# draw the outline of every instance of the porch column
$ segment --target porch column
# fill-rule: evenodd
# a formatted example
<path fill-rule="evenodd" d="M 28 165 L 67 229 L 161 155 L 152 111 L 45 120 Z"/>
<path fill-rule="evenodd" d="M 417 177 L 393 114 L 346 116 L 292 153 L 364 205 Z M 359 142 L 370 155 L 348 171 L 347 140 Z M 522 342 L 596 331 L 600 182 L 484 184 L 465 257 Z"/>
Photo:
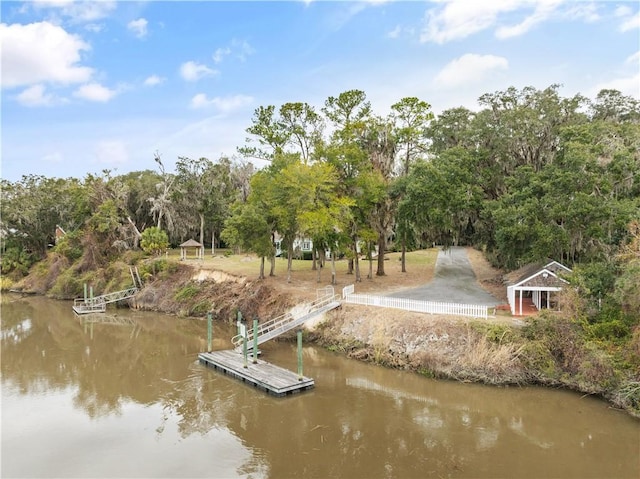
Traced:
<path fill-rule="evenodd" d="M 549 291 L 551 290 L 547 291 L 547 309 L 551 308 L 550 307 L 550 299 L 551 291 Z"/>
<path fill-rule="evenodd" d="M 520 311 L 519 315 L 522 316 L 522 289 L 520 289 L 519 292 L 519 307 Z"/>

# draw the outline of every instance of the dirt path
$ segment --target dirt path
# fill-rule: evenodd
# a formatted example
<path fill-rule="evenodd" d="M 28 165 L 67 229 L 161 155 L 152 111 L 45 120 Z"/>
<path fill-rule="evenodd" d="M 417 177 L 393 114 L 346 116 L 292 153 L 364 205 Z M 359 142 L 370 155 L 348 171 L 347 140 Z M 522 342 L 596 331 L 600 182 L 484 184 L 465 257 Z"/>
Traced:
<path fill-rule="evenodd" d="M 419 300 L 495 306 L 501 304 L 502 300 L 495 297 L 489 293 L 478 283 L 477 278 L 467 253 L 467 248 L 461 247 L 452 247 L 447 250 L 440 250 L 436 261 L 434 279 L 427 284 L 418 287 L 392 293 L 391 296 Z"/>

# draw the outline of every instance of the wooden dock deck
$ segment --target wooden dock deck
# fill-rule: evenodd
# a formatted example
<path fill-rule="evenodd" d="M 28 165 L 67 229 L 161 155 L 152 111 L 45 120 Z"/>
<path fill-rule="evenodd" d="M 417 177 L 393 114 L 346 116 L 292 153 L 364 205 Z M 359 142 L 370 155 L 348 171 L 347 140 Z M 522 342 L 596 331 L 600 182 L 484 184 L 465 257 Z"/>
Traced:
<path fill-rule="evenodd" d="M 207 366 L 212 367 L 268 393 L 279 397 L 294 394 L 314 387 L 314 379 L 303 376 L 301 381 L 296 373 L 279 367 L 259 359 L 255 365 L 252 357 L 248 357 L 248 367 L 244 369 L 244 359 L 242 354 L 232 350 L 222 350 L 199 354 L 199 361 Z"/>

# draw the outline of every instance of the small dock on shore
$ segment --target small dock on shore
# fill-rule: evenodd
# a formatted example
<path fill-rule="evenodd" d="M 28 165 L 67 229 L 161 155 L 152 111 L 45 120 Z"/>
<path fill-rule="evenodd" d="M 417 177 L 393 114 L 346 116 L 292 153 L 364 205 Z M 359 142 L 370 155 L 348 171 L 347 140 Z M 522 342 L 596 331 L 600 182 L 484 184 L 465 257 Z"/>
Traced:
<path fill-rule="evenodd" d="M 258 389 L 278 397 L 294 394 L 314 387 L 314 379 L 300 376 L 293 372 L 259 359 L 254 364 L 252 358 L 248 358 L 246 369 L 244 356 L 233 350 L 222 350 L 210 352 L 200 353 L 198 357 L 200 362 L 206 365 L 244 382 Z"/>
<path fill-rule="evenodd" d="M 142 282 L 137 268 L 130 267 L 130 271 L 134 286 L 127 289 L 94 297 L 92 286 L 90 289 L 90 294 L 87 296 L 87 284 L 84 285 L 84 297 L 75 299 L 72 308 L 77 315 L 81 315 L 95 313 L 104 313 L 106 310 L 106 305 L 110 303 L 114 303 L 132 298 L 142 287 Z"/>

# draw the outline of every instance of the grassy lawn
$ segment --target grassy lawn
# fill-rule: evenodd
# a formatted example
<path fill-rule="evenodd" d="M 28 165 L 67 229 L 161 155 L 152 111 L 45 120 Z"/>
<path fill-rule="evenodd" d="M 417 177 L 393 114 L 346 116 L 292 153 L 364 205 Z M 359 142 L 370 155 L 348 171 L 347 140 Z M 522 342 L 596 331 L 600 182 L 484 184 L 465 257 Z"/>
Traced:
<path fill-rule="evenodd" d="M 388 253 L 385 257 L 385 276 L 375 276 L 377 268 L 377 259 L 373 260 L 373 278 L 368 279 L 369 265 L 367 260 L 360 260 L 360 269 L 362 281 L 356 285 L 356 292 L 392 291 L 424 284 L 432 279 L 438 248 L 425 249 L 406 253 L 406 273 L 401 272 L 400 253 Z M 293 260 L 291 282 L 287 284 L 287 260 L 283 258 L 276 258 L 275 277 L 267 277 L 265 281 L 275 286 L 297 293 L 302 291 L 313 292 L 318 288 L 329 285 L 331 280 L 331 262 L 327 261 L 321 272 L 321 279 L 318 283 L 318 272 L 312 270 L 312 260 Z M 230 250 L 218 249 L 213 257 L 210 249 L 205 251 L 204 260 L 189 259 L 185 262 L 197 268 L 221 271 L 253 280 L 259 277 L 260 259 L 252 254 L 231 254 Z M 355 275 L 347 275 L 348 262 L 344 259 L 336 261 L 336 287 L 342 287 L 355 282 Z M 168 251 L 168 258 L 180 262 L 180 248 Z M 268 275 L 270 266 L 269 262 L 265 260 L 265 274 Z"/>

